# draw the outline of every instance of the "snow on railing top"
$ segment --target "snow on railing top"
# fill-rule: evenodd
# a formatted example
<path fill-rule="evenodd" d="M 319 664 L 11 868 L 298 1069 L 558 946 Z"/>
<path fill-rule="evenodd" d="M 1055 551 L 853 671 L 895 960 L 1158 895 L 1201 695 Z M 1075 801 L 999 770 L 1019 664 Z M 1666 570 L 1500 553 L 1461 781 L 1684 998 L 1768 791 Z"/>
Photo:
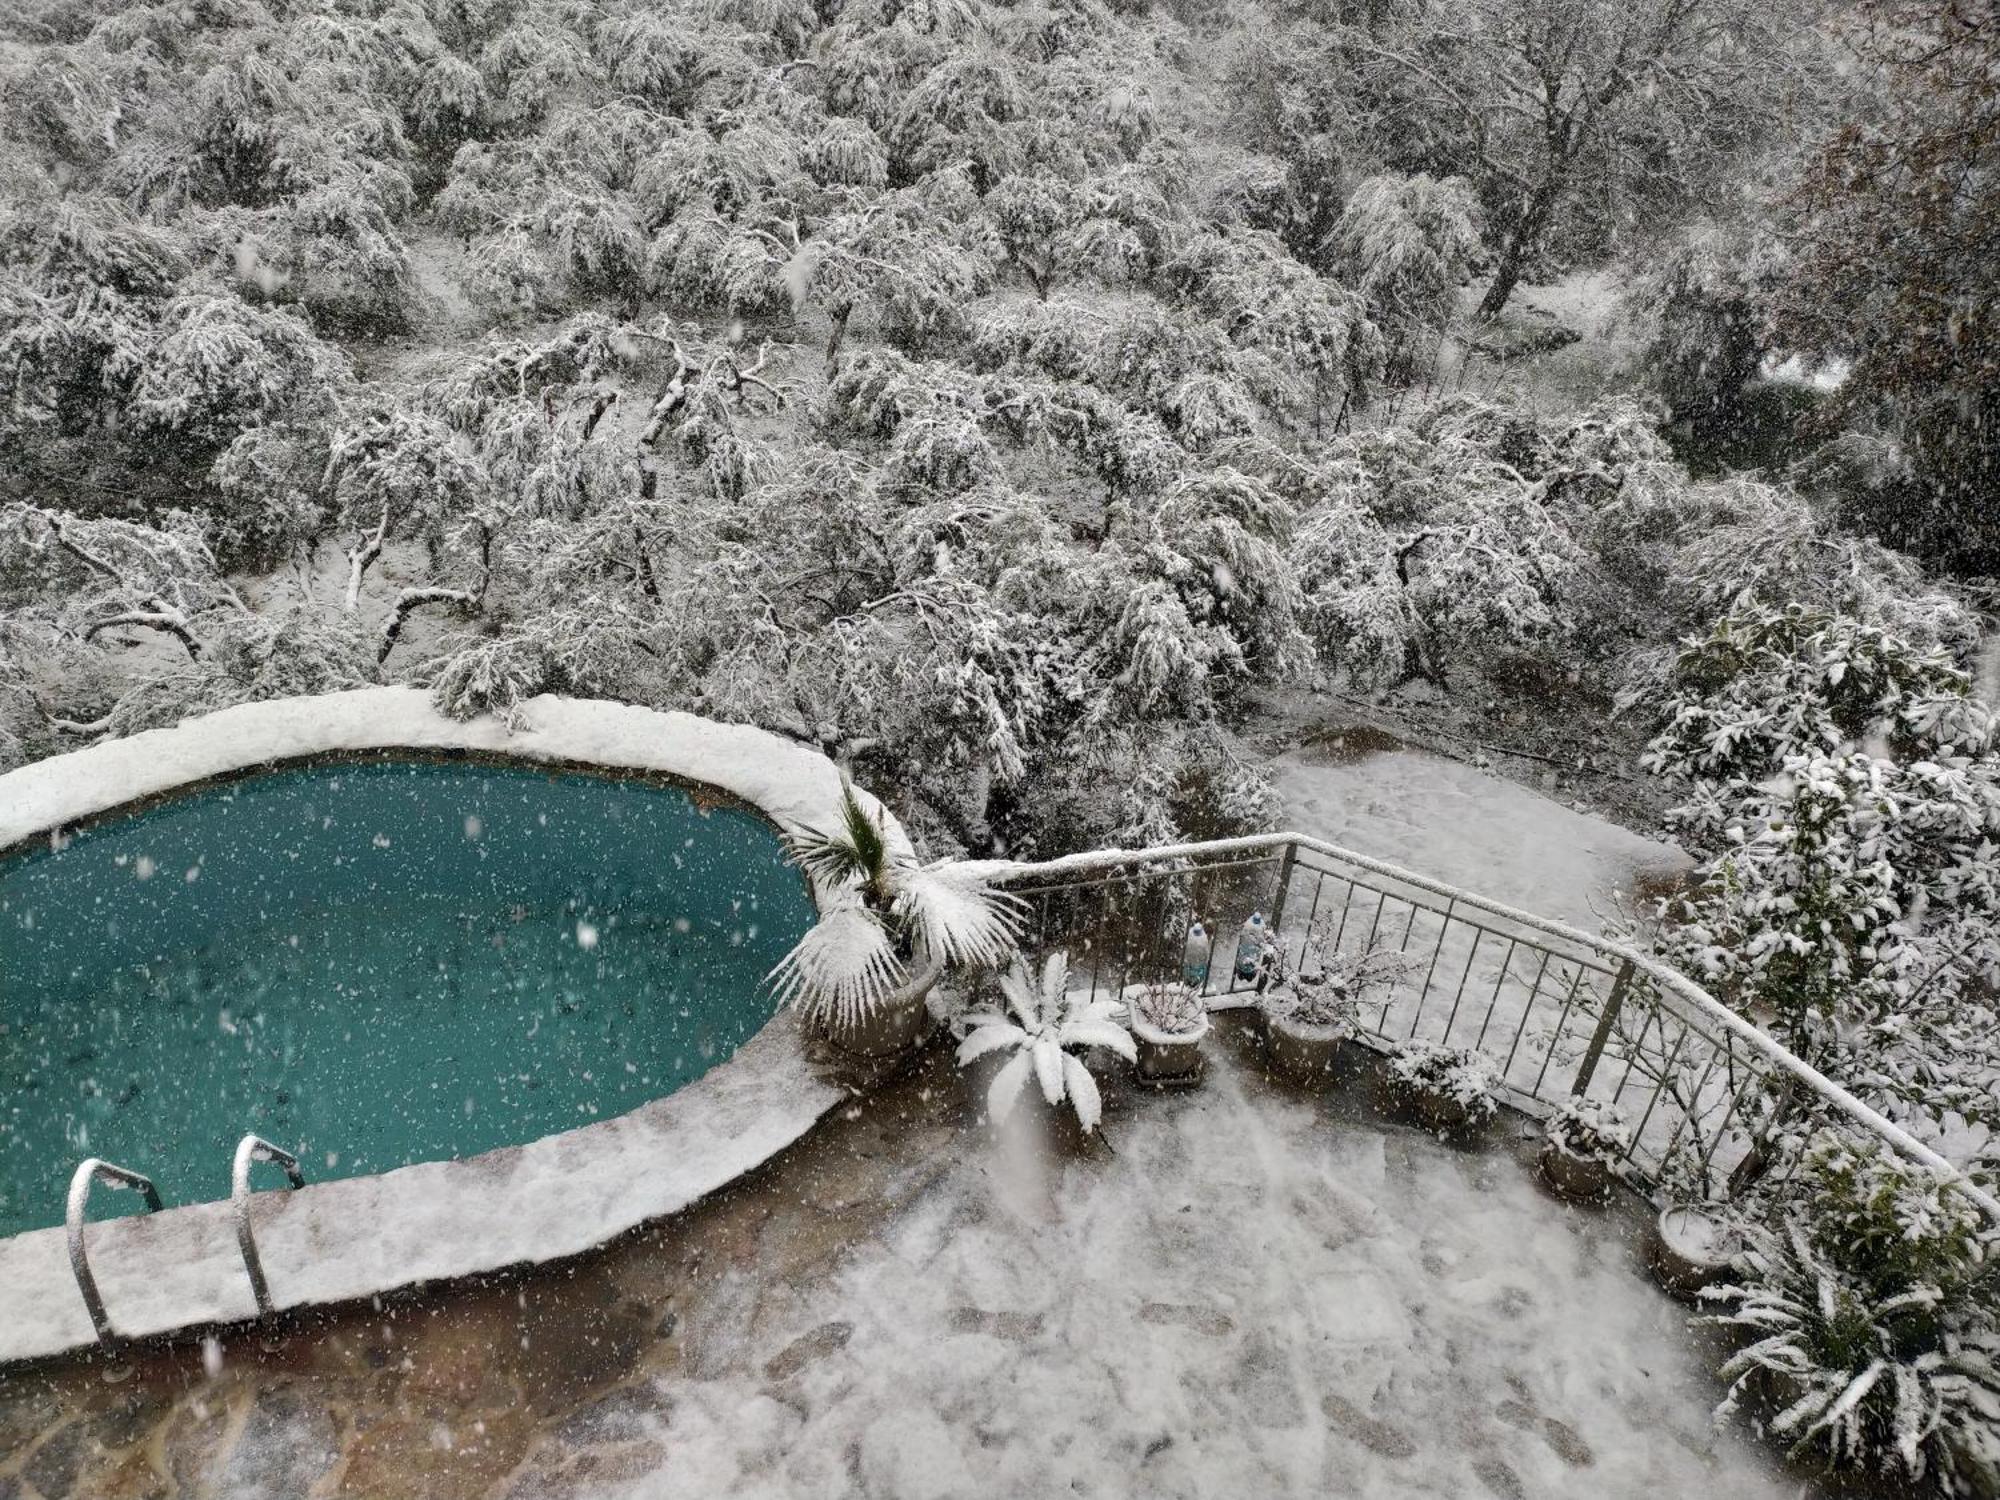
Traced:
<path fill-rule="evenodd" d="M 1738 1015 L 1685 975 L 1635 947 L 1539 914 L 1519 909 L 1445 882 L 1307 835 L 1283 832 L 1148 848 L 1095 850 L 1039 862 L 1000 860 L 972 861 L 960 866 L 961 872 L 1002 886 L 1095 874 L 1130 866 L 1304 849 L 1533 930 L 1554 936 L 1620 963 L 1627 963 L 1703 1021 L 1727 1033 L 1861 1127 L 1954 1183 L 1996 1223 L 2000 1225 L 2000 1201 L 1970 1180 L 1946 1158 L 1794 1054 L 1760 1028 Z"/>

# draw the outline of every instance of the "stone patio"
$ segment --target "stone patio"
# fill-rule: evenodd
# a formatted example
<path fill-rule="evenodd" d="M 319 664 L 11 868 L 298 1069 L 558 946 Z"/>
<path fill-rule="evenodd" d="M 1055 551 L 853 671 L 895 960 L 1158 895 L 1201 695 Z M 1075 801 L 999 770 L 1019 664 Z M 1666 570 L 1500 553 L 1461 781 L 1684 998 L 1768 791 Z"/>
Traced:
<path fill-rule="evenodd" d="M 1030 1133 L 996 1141 L 942 1050 L 905 1080 L 843 1110 L 767 1169 L 676 1218 L 557 1268 L 302 1318 L 283 1330 L 0 1374 L 0 1497 L 576 1497 L 860 1494 L 887 1497 L 1023 1494 L 1589 1497 L 1798 1494 L 1799 1487 L 1749 1435 L 1713 1428 L 1711 1358 L 1639 1268 L 1637 1206 L 1588 1211 L 1555 1203 L 1534 1184 L 1519 1119 L 1508 1115 L 1486 1150 L 1462 1151 L 1377 1116 L 1358 1077 L 1318 1097 L 1265 1081 L 1245 1028 L 1218 1017 L 1208 1083 L 1182 1095 L 1107 1088 L 1107 1146 L 1043 1157 Z"/>

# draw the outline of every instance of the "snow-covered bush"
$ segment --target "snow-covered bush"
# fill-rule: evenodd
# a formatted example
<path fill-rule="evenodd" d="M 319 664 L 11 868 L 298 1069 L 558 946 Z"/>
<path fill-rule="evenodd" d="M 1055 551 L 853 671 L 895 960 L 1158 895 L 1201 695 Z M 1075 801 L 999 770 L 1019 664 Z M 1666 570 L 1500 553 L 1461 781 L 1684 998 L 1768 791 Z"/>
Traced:
<path fill-rule="evenodd" d="M 1162 1035 L 1183 1036 L 1199 1030 L 1206 1023 L 1207 1009 L 1205 998 L 1196 990 L 1178 982 L 1162 982 L 1144 985 L 1131 995 L 1129 1003 L 1136 1024 L 1141 1024 Z"/>
<path fill-rule="evenodd" d="M 1311 927 L 1297 961 L 1288 961 L 1279 943 L 1268 945 L 1260 972 L 1262 987 L 1259 1004 L 1269 1016 L 1297 1026 L 1340 1031 L 1351 1035 L 1358 1027 L 1358 1007 L 1373 994 L 1391 987 L 1411 971 L 1411 962 L 1398 951 L 1382 948 L 1344 952 L 1333 948 L 1328 926 L 1323 921 Z"/>
<path fill-rule="evenodd" d="M 961 1067 L 993 1052 L 1012 1051 L 990 1083 L 987 1096 L 988 1116 L 997 1125 L 1014 1110 L 1032 1075 L 1046 1103 L 1052 1107 L 1068 1101 L 1085 1133 L 1095 1129 L 1102 1114 L 1100 1090 L 1078 1051 L 1091 1047 L 1104 1047 L 1133 1062 L 1137 1056 L 1131 1033 L 1117 1021 L 1118 1002 L 1110 998 L 1092 999 L 1088 990 L 1070 991 L 1067 954 L 1058 952 L 1048 958 L 1038 978 L 1018 954 L 999 981 L 1007 1012 L 981 1012 L 967 1018 L 971 1028 L 957 1050 L 957 1061 Z"/>
<path fill-rule="evenodd" d="M 1390 355 L 1385 377 L 1391 384 L 1404 385 L 1426 372 L 1438 340 L 1456 312 L 1458 291 L 1479 248 L 1479 206 L 1470 185 L 1462 178 L 1436 179 L 1422 172 L 1413 176 L 1373 176 L 1356 185 L 1332 233 L 1328 249 L 1343 280 L 1366 297 L 1370 318 L 1385 332 Z"/>
<path fill-rule="evenodd" d="M 1707 1294 L 1729 1306 L 1706 1320 L 1748 1340 L 1721 1368 L 1731 1386 L 1720 1412 L 1734 1412 L 1751 1393 L 1763 1394 L 1775 1410 L 1769 1425 L 1794 1451 L 1911 1483 L 1930 1476 L 1947 1494 L 1985 1494 L 2000 1480 L 2000 1299 L 1996 1297 L 1993 1235 L 1976 1206 L 1929 1170 L 1828 1132 L 1813 1138 L 1789 1195 L 1790 1210 L 1773 1228 L 1757 1233 L 1741 1262 L 1743 1280 Z"/>
<path fill-rule="evenodd" d="M 796 830 L 788 839 L 794 857 L 821 893 L 822 916 L 772 973 L 778 995 L 812 1017 L 852 1024 L 875 1013 L 913 976 L 948 965 L 996 968 L 1013 950 L 1019 902 L 949 862 L 925 866 L 892 848 L 882 821 L 863 808 L 850 787 L 843 794 L 840 828 Z"/>
<path fill-rule="evenodd" d="M 1530 660 L 1550 669 L 1572 665 L 1590 648 L 1614 605 L 1600 569 L 1547 503 L 1546 484 L 1532 483 L 1498 455 L 1498 445 L 1475 426 L 1435 421 L 1420 431 L 1397 430 L 1347 441 L 1303 483 L 1308 493 L 1289 554 L 1305 592 L 1304 617 L 1327 661 L 1359 686 L 1393 685 L 1416 678 L 1447 688 L 1455 676 Z"/>
<path fill-rule="evenodd" d="M 1595 1098 L 1569 1097 L 1559 1102 L 1547 1122 L 1545 1138 L 1554 1148 L 1575 1157 L 1611 1165 L 1622 1159 L 1631 1147 L 1630 1121 L 1615 1102 Z"/>
<path fill-rule="evenodd" d="M 1966 698 L 1970 681 L 1942 648 L 1913 644 L 1877 626 L 1794 603 L 1779 607 L 1751 606 L 1728 615 L 1705 637 L 1685 643 L 1667 676 L 1664 726 L 1647 750 L 1646 765 L 1663 772 L 1718 781 L 1736 777 L 1760 779 L 1794 756 L 1826 755 L 1875 734 L 1930 753 L 1977 752 L 1990 743 L 1991 725 L 1941 713 L 1940 703 Z M 1953 737 L 1940 743 L 1939 728 Z"/>
<path fill-rule="evenodd" d="M 1423 1038 L 1413 1038 L 1400 1043 L 1388 1058 L 1387 1075 L 1393 1089 L 1413 1097 L 1429 1096 L 1452 1105 L 1475 1128 L 1496 1116 L 1498 1072 L 1491 1058 L 1477 1049 L 1455 1048 Z"/>

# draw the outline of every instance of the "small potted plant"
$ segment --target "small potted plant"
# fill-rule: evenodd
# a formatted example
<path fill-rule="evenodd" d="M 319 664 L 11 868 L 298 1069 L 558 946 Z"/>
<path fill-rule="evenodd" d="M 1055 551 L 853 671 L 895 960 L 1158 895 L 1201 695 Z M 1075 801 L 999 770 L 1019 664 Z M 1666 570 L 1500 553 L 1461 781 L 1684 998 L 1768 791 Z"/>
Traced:
<path fill-rule="evenodd" d="M 1156 1085 L 1169 1086 L 1198 1082 L 1203 1072 L 1201 1045 L 1210 1025 L 1204 998 L 1185 984 L 1171 982 L 1136 986 L 1128 1001 L 1131 1031 L 1137 1048 L 1136 1070 L 1140 1079 Z"/>
<path fill-rule="evenodd" d="M 1648 1265 L 1656 1282 L 1672 1295 L 1690 1301 L 1698 1300 L 1704 1291 L 1730 1280 L 1735 1259 L 1747 1247 L 1744 1231 L 1738 1217 L 1719 1205 L 1706 1202 L 1671 1203 L 1656 1216 L 1647 1248 Z"/>
<path fill-rule="evenodd" d="M 1393 983 L 1407 968 L 1403 956 L 1388 950 L 1371 949 L 1354 955 L 1329 950 L 1323 929 L 1316 928 L 1308 935 L 1297 966 L 1288 968 L 1277 945 L 1267 946 L 1262 971 L 1263 990 L 1259 1003 L 1267 1058 L 1274 1072 L 1295 1082 L 1314 1082 L 1331 1073 L 1342 1043 L 1356 1033 L 1359 1005 L 1370 991 Z"/>
<path fill-rule="evenodd" d="M 1006 1008 L 966 1016 L 967 1032 L 957 1051 L 958 1066 L 965 1067 L 992 1053 L 1008 1054 L 987 1087 L 988 1117 L 997 1127 L 1015 1109 L 1032 1078 L 1049 1107 L 1068 1103 L 1085 1137 L 1097 1128 L 1102 1114 L 1101 1092 L 1081 1053 L 1099 1046 L 1132 1061 L 1137 1059 L 1133 1037 L 1115 1018 L 1119 1003 L 1110 998 L 1093 999 L 1087 991 L 1069 989 L 1067 955 L 1058 951 L 1050 957 L 1037 977 L 1018 954 L 1001 978 L 1000 987 Z"/>
<path fill-rule="evenodd" d="M 821 908 L 821 917 L 769 976 L 781 1000 L 798 1007 L 812 1025 L 841 1051 L 876 1060 L 911 1050 L 932 1031 L 928 994 L 948 965 L 996 968 L 1014 951 L 1019 900 L 946 863 L 920 866 L 911 854 L 892 845 L 882 816 L 864 809 L 851 786 L 844 788 L 837 830 L 795 830 L 788 840 L 794 859 L 813 882 Z"/>
<path fill-rule="evenodd" d="M 1423 1126 L 1443 1138 L 1466 1140 L 1476 1136 L 1497 1115 L 1496 1074 L 1492 1061 L 1479 1050 L 1454 1048 L 1420 1038 L 1402 1042 L 1388 1060 L 1385 1082 L 1392 1104 L 1408 1109 Z"/>
<path fill-rule="evenodd" d="M 1550 1117 L 1537 1165 L 1544 1184 L 1557 1196 L 1573 1202 L 1600 1202 L 1608 1196 L 1615 1166 L 1630 1151 L 1631 1137 L 1623 1112 L 1611 1101 L 1575 1097 L 1563 1100 Z"/>

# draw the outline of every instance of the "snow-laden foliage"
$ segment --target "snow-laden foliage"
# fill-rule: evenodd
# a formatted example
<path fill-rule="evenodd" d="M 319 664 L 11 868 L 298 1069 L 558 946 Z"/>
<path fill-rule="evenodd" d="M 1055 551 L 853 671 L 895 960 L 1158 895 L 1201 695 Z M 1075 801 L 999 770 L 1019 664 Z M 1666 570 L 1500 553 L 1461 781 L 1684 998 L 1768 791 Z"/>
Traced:
<path fill-rule="evenodd" d="M 1067 953 L 1056 952 L 1047 959 L 1038 977 L 1018 955 L 999 980 L 1006 1011 L 979 1012 L 967 1017 L 969 1029 L 956 1054 L 961 1068 L 996 1051 L 1012 1053 L 996 1072 L 986 1092 L 988 1116 L 998 1126 L 1016 1107 L 1032 1078 L 1051 1108 L 1068 1101 L 1085 1133 L 1095 1130 L 1102 1116 L 1101 1091 L 1079 1051 L 1102 1046 L 1132 1062 L 1137 1052 L 1131 1034 L 1116 1018 L 1121 1007 L 1114 998 L 1091 999 L 1091 991 L 1070 989 Z"/>
<path fill-rule="evenodd" d="M 1400 952 L 1387 948 L 1340 950 L 1336 945 L 1337 925 L 1324 917 L 1312 922 L 1294 959 L 1281 943 L 1268 943 L 1258 959 L 1259 1005 L 1267 1014 L 1299 1026 L 1331 1030 L 1351 1035 L 1359 1026 L 1361 1006 L 1407 977 L 1414 965 Z"/>
<path fill-rule="evenodd" d="M 1576 1158 L 1614 1165 L 1625 1157 L 1631 1147 L 1631 1122 L 1625 1111 L 1613 1101 L 1592 1097 L 1570 1097 L 1559 1102 L 1546 1123 L 1545 1138 L 1556 1149 Z"/>
<path fill-rule="evenodd" d="M 1663 728 L 1648 750 L 1649 766 L 1715 781 L 1762 778 L 1794 756 L 1826 754 L 1879 734 L 1884 742 L 1931 754 L 1977 753 L 1990 745 L 1994 726 L 1979 704 L 1968 699 L 1969 679 L 1946 650 L 1913 644 L 1877 626 L 1794 603 L 1780 608 L 1755 606 L 1726 615 L 1706 638 L 1687 643 L 1667 673 Z"/>
<path fill-rule="evenodd" d="M 1163 1036 L 1184 1037 L 1201 1031 L 1207 1026 L 1207 1007 L 1205 998 L 1195 989 L 1177 982 L 1161 982 L 1141 986 L 1129 996 L 1128 1002 L 1135 1026 L 1142 1025 Z"/>
<path fill-rule="evenodd" d="M 954 864 L 923 866 L 891 846 L 881 820 L 863 808 L 850 787 L 844 792 L 838 829 L 798 829 L 788 838 L 794 858 L 820 891 L 825 908 L 821 919 L 772 972 L 778 995 L 812 1016 L 852 1024 L 875 1014 L 916 975 L 948 965 L 963 969 L 999 967 L 1013 950 L 1020 903 Z"/>
<path fill-rule="evenodd" d="M 1358 183 L 1335 226 L 1329 251 L 1345 279 L 1366 299 L 1371 319 L 1385 332 L 1395 353 L 1386 378 L 1403 385 L 1424 372 L 1438 340 L 1457 312 L 1457 293 L 1479 244 L 1479 207 L 1468 183 L 1455 177 L 1438 180 L 1422 173 L 1409 177 L 1375 176 Z"/>
<path fill-rule="evenodd" d="M 1773 1409 L 1769 1428 L 1798 1454 L 1817 1453 L 1835 1462 L 1909 1482 L 1929 1477 L 1948 1495 L 1984 1495 L 2000 1480 L 2000 1306 L 1994 1298 L 1992 1231 L 1972 1204 L 1933 1173 L 1829 1132 L 1814 1138 L 1805 1154 L 1796 1209 L 1778 1227 L 1756 1234 L 1742 1282 L 1712 1292 L 1728 1309 L 1707 1319 L 1745 1340 L 1721 1371 L 1732 1384 L 1721 1411 L 1731 1413 L 1753 1393 L 1764 1394 Z"/>
<path fill-rule="evenodd" d="M 1420 1037 L 1399 1044 L 1388 1060 L 1387 1075 L 1395 1088 L 1409 1093 L 1434 1095 L 1462 1109 L 1470 1123 L 1476 1125 L 1489 1121 L 1499 1110 L 1494 1093 L 1499 1075 L 1492 1059 L 1477 1049 L 1452 1048 Z"/>
<path fill-rule="evenodd" d="M 1453 670 L 1528 661 L 1554 665 L 1587 650 L 1613 608 L 1603 571 L 1552 500 L 1556 476 L 1528 479 L 1490 438 L 1442 410 L 1423 426 L 1345 441 L 1314 473 L 1296 476 L 1314 497 L 1297 527 L 1292 556 L 1305 590 L 1304 621 L 1328 663 L 1362 686 L 1421 679 L 1445 686 Z"/>

